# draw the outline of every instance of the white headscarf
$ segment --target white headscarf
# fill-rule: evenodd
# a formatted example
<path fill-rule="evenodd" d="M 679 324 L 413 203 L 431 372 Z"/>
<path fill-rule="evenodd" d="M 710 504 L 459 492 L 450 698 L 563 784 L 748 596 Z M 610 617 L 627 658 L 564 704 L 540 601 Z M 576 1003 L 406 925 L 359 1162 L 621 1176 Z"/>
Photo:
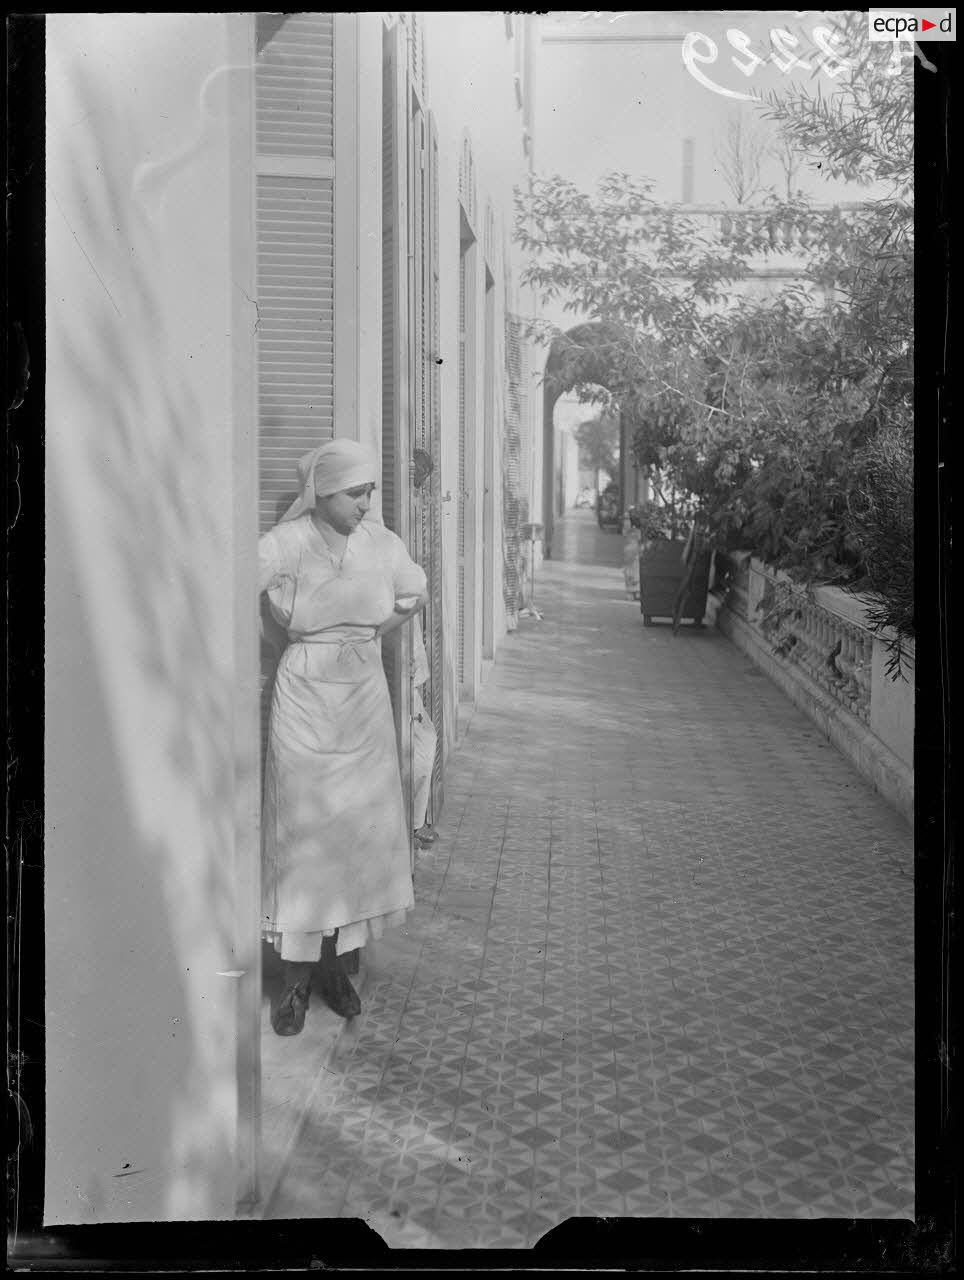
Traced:
<path fill-rule="evenodd" d="M 358 486 L 377 483 L 377 467 L 374 457 L 364 446 L 353 440 L 341 438 L 329 441 L 302 456 L 296 465 L 301 487 L 300 495 L 280 519 L 288 521 L 314 509 L 317 497 L 326 496 Z"/>

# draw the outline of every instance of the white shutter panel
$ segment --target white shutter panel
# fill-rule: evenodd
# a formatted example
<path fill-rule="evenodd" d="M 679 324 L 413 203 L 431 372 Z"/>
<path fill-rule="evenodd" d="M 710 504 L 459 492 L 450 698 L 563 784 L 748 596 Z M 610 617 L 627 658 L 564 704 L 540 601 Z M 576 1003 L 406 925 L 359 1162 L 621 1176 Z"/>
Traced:
<path fill-rule="evenodd" d="M 460 694 L 465 678 L 465 608 L 466 490 L 466 283 L 467 262 L 464 247 L 460 254 L 459 271 L 458 369 L 458 498 L 457 521 L 457 677 Z"/>
<path fill-rule="evenodd" d="M 293 15 L 259 14 L 257 18 L 256 119 L 256 147 L 258 154 L 310 158 L 333 157 L 333 14 L 308 14 Z"/>
<path fill-rule="evenodd" d="M 262 532 L 276 523 L 297 492 L 296 459 L 333 435 L 333 14 L 258 14 L 255 80 L 258 406 L 259 446 L 259 522 Z M 262 654 L 262 748 L 266 741 L 274 667 L 273 652 L 265 645 Z"/>
<path fill-rule="evenodd" d="M 276 523 L 296 492 L 295 463 L 300 456 L 333 434 L 333 186 L 332 181 L 259 175 L 257 184 L 258 361 L 261 528 L 268 528 Z"/>
<path fill-rule="evenodd" d="M 425 275 L 426 283 L 428 370 L 426 378 L 428 389 L 428 443 L 424 446 L 432 456 L 435 466 L 430 482 L 430 594 L 426 630 L 426 640 L 431 673 L 426 706 L 430 709 L 439 744 L 435 761 L 431 794 L 431 819 L 433 823 L 440 817 L 444 801 L 443 768 L 444 735 L 443 632 L 442 593 L 443 571 L 441 519 L 441 420 L 440 371 L 436 361 L 440 348 L 440 327 L 438 133 L 433 115 L 429 113 L 428 124 Z"/>
<path fill-rule="evenodd" d="M 409 543 L 408 487 L 410 442 L 409 260 L 409 121 L 406 62 L 401 45 L 405 30 L 397 25 L 385 33 L 383 72 L 383 401 L 382 444 L 382 510 L 384 523 Z"/>
<path fill-rule="evenodd" d="M 262 530 L 274 525 L 296 492 L 295 462 L 303 453 L 332 436 L 333 413 L 333 14 L 305 14 L 288 17 L 278 26 L 278 15 L 258 15 L 258 54 L 256 70 L 258 363 L 260 456 L 260 521 Z"/>
<path fill-rule="evenodd" d="M 397 24 L 384 33 L 383 52 L 383 344 L 382 511 L 384 522 L 410 546 L 410 437 L 409 296 L 410 270 L 408 261 L 410 192 L 408 63 L 401 43 L 404 31 Z M 405 627 L 383 642 L 382 655 L 395 718 L 403 791 L 411 819 L 411 631 Z"/>
<path fill-rule="evenodd" d="M 414 447 L 426 449 L 428 440 L 428 378 L 426 368 L 427 346 L 427 323 L 425 257 L 427 183 L 426 160 L 426 126 L 424 112 L 415 105 L 411 117 L 410 148 L 412 179 L 412 196 L 410 208 L 412 285 L 410 294 L 411 374 L 412 413 L 411 420 L 411 435 Z M 422 547 L 416 542 L 416 549 L 422 551 Z"/>
<path fill-rule="evenodd" d="M 396 522 L 395 511 L 395 440 L 399 390 L 397 365 L 398 329 L 398 208 L 399 158 L 396 154 L 396 70 L 394 52 L 393 31 L 389 30 L 384 35 L 382 137 L 382 448 L 381 506 L 383 520 L 388 527 L 394 528 Z"/>

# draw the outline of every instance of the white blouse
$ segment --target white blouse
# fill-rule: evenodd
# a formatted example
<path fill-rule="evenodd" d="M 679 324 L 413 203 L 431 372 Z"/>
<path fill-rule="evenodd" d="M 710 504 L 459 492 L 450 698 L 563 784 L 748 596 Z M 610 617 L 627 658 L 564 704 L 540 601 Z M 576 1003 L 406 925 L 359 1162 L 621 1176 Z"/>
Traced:
<path fill-rule="evenodd" d="M 289 641 L 346 641 L 371 639 L 372 631 L 391 616 L 397 600 L 424 594 L 427 585 L 424 571 L 412 560 L 399 536 L 381 524 L 366 518 L 348 535 L 344 555 L 336 558 L 308 513 L 291 521 L 281 522 L 259 539 L 260 590 L 267 592 L 273 616 L 288 630 Z"/>

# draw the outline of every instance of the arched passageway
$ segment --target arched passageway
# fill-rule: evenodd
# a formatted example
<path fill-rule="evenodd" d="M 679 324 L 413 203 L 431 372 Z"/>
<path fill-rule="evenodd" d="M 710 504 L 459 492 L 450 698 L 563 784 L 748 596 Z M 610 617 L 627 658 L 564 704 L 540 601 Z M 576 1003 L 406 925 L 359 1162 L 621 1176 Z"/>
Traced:
<path fill-rule="evenodd" d="M 556 455 L 554 411 L 560 398 L 578 386 L 593 383 L 608 389 L 611 349 L 619 337 L 616 327 L 602 320 L 574 326 L 556 339 L 550 347 L 543 378 L 543 440 L 542 521 L 544 528 L 544 556 L 551 559 L 555 528 L 559 516 L 563 514 L 558 479 L 559 460 Z M 620 488 L 620 513 L 640 497 L 644 476 L 635 465 L 631 449 L 632 433 L 631 424 L 625 415 L 620 414 L 619 482 Z"/>

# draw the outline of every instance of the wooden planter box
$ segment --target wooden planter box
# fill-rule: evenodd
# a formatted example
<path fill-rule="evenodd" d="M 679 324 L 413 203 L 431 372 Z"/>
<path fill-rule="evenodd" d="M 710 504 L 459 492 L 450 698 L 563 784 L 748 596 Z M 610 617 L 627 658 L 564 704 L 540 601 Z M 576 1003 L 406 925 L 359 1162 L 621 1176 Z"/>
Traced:
<path fill-rule="evenodd" d="M 678 590 L 685 571 L 682 556 L 686 544 L 684 540 L 665 540 L 657 539 L 645 545 L 639 556 L 640 586 L 640 608 L 645 626 L 651 626 L 654 618 L 672 619 Z M 706 552 L 699 556 L 681 611 L 681 618 L 690 620 L 696 625 L 701 625 L 706 609 L 710 562 L 710 553 Z"/>

